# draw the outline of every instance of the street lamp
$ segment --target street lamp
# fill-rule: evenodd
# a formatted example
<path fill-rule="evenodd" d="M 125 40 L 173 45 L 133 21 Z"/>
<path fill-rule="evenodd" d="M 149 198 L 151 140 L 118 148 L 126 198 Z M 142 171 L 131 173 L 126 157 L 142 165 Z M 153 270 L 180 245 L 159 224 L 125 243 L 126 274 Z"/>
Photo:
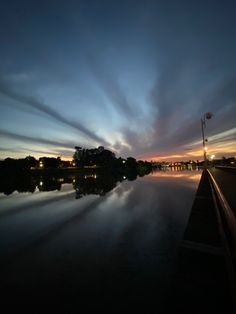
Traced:
<path fill-rule="evenodd" d="M 201 128 L 202 132 L 203 148 L 204 165 L 205 166 L 206 166 L 207 158 L 206 159 L 206 154 L 207 150 L 206 143 L 208 141 L 205 137 L 204 130 L 206 127 L 206 120 L 210 120 L 213 116 L 214 115 L 210 112 L 206 112 L 208 113 L 205 113 L 201 119 Z"/>

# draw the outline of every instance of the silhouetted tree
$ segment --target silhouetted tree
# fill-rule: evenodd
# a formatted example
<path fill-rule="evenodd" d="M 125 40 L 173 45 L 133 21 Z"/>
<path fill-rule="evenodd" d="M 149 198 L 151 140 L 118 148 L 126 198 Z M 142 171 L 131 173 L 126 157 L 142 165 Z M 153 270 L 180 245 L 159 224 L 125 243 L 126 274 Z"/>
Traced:
<path fill-rule="evenodd" d="M 54 158 L 44 157 L 40 157 L 39 160 L 40 165 L 43 165 L 40 167 L 45 168 L 58 168 L 60 164 L 60 158 Z"/>

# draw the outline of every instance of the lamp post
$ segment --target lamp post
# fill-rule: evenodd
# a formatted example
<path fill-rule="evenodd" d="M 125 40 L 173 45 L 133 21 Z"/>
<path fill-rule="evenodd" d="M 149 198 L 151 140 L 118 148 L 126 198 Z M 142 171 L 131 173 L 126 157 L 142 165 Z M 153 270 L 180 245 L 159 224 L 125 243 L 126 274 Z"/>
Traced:
<path fill-rule="evenodd" d="M 202 133 L 203 153 L 204 163 L 204 167 L 206 167 L 207 160 L 206 155 L 207 149 L 206 145 L 207 139 L 205 137 L 204 130 L 206 127 L 206 120 L 208 120 L 212 118 L 213 116 L 214 115 L 210 112 L 208 112 L 204 114 L 201 119 L 201 127 Z"/>

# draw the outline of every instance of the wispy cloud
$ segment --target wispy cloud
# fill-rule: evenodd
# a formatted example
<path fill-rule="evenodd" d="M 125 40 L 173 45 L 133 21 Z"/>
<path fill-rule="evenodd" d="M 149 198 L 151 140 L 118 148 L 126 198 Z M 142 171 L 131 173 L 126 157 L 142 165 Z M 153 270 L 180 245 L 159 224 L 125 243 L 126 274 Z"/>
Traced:
<path fill-rule="evenodd" d="M 236 146 L 231 139 L 235 139 L 234 131 L 236 115 L 236 81 L 235 77 L 229 74 L 225 76 L 219 73 L 218 81 L 210 87 L 207 88 L 208 81 L 204 81 L 199 85 L 194 83 L 194 77 L 187 77 L 186 73 L 191 72 L 196 73 L 195 76 L 199 75 L 197 69 L 186 61 L 186 64 L 181 64 L 172 68 L 168 67 L 164 69 L 168 72 L 159 76 L 153 89 L 150 93 L 150 97 L 153 108 L 153 113 L 154 121 L 152 125 L 153 132 L 152 137 L 152 143 L 149 147 L 149 156 L 159 154 L 166 155 L 171 152 L 176 151 L 185 155 L 184 149 L 191 147 L 193 142 L 197 143 L 201 146 L 201 129 L 200 120 L 203 114 L 208 111 L 212 111 L 214 115 L 213 119 L 207 123 L 207 128 L 206 132 L 210 143 L 214 145 L 220 142 L 229 142 L 234 151 Z M 140 154 L 147 155 L 147 150 L 144 148 L 140 150 Z M 193 92 L 190 90 L 194 86 L 199 86 Z"/>
<path fill-rule="evenodd" d="M 212 135 L 208 137 L 208 140 L 211 144 L 223 141 L 231 140 L 235 140 L 236 142 L 236 128 L 232 128 L 232 129 L 222 132 Z M 202 144 L 202 140 L 198 140 L 200 141 L 194 141 L 196 142 L 189 143 L 189 146 L 194 146 Z"/>
<path fill-rule="evenodd" d="M 50 145 L 62 148 L 74 148 L 74 146 L 75 144 L 71 142 L 66 142 L 66 143 L 42 138 L 19 134 L 5 130 L 0 129 L 0 136 L 6 138 L 13 139 L 11 140 L 16 140 L 24 142 L 27 142 L 35 144 L 43 144 Z"/>
<path fill-rule="evenodd" d="M 94 35 L 96 31 L 91 24 L 86 21 L 82 18 L 80 21 L 80 26 L 77 32 L 78 36 L 83 38 L 83 52 L 84 60 L 89 70 L 92 74 L 96 80 L 97 85 L 103 92 L 109 101 L 108 104 L 116 111 L 125 119 L 129 119 L 137 115 L 137 111 L 133 108 L 133 104 L 130 103 L 125 92 L 122 88 L 120 84 L 118 76 L 115 71 L 114 67 L 110 67 L 104 60 L 104 54 L 103 56 L 99 53 L 99 49 L 97 49 L 98 43 L 97 39 Z M 77 29 L 77 20 L 74 24 L 75 29 Z"/>
<path fill-rule="evenodd" d="M 18 92 L 14 89 L 8 84 L 2 80 L 0 82 L 0 93 L 1 93 L 16 101 L 21 103 L 42 113 L 55 120 L 72 128 L 73 128 L 94 141 L 103 145 L 110 145 L 107 141 L 100 137 L 80 123 L 78 122 L 72 121 L 67 118 L 59 113 L 59 112 L 53 109 L 49 106 L 32 96 L 29 96 L 22 93 Z"/>
<path fill-rule="evenodd" d="M 103 64 L 102 63 L 97 54 L 95 55 L 89 50 L 87 50 L 86 57 L 88 65 L 93 74 L 97 81 L 98 86 L 100 86 L 114 108 L 116 110 L 125 118 L 126 117 L 130 118 L 136 115 L 133 109 L 119 83 L 118 79 L 113 72 L 110 71 L 108 66 Z"/>

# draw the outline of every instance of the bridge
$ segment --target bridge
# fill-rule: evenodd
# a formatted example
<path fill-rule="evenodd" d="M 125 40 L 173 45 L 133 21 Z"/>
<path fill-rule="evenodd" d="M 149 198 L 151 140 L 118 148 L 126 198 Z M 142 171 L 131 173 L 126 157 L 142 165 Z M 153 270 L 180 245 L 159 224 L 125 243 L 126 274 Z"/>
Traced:
<path fill-rule="evenodd" d="M 173 302 L 171 306 L 176 313 L 205 313 L 209 312 L 218 313 L 236 313 L 236 208 L 236 168 L 221 167 L 217 167 L 207 170 L 206 168 L 203 172 L 192 208 L 187 227 L 181 244 L 173 278 L 173 282 L 171 292 Z"/>

